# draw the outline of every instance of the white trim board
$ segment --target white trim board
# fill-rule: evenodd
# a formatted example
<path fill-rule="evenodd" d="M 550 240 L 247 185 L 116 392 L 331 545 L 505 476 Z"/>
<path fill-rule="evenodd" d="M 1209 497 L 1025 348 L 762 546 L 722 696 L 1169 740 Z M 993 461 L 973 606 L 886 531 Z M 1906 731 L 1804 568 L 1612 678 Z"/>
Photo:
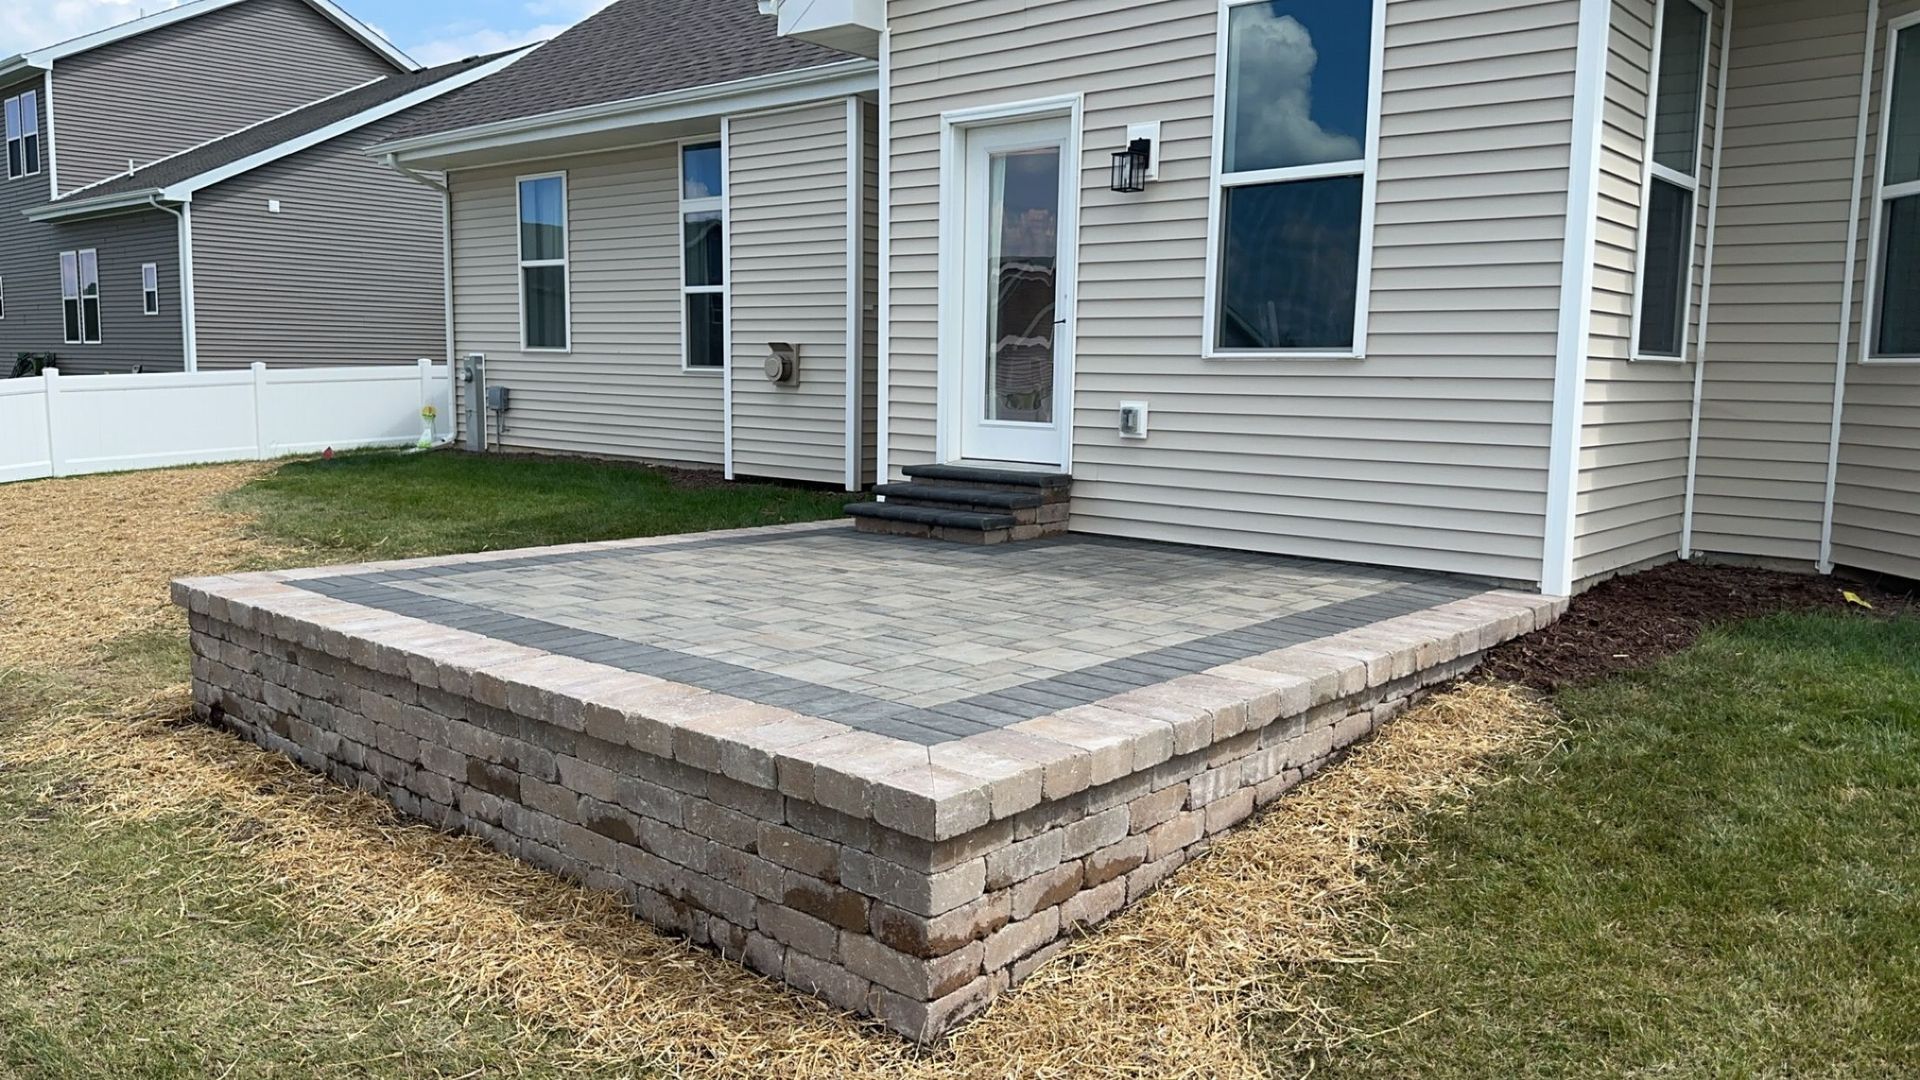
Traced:
<path fill-rule="evenodd" d="M 521 50 L 452 76 L 225 165 L 163 187 L 146 188 L 90 199 L 67 198 L 30 211 L 25 215 L 32 221 L 56 221 L 144 207 L 154 199 L 187 204 L 197 192 L 322 144 L 386 118 L 435 99 L 505 69 L 529 51 Z"/>
<path fill-rule="evenodd" d="M 891 333 L 892 157 L 891 30 L 883 30 L 880 42 L 880 73 L 878 95 L 878 167 L 879 183 L 878 202 L 879 230 L 877 286 L 877 318 L 878 336 L 876 362 L 876 482 L 883 484 L 890 481 Z"/>
<path fill-rule="evenodd" d="M 1547 485 L 1547 507 L 1543 545 L 1541 589 L 1546 595 L 1565 596 L 1573 592 L 1581 434 L 1586 392 L 1586 368 L 1590 339 L 1597 230 L 1602 123 L 1611 31 L 1612 0 L 1587 0 L 1581 4 L 1575 72 L 1566 241 L 1563 263 Z"/>
<path fill-rule="evenodd" d="M 245 0 L 191 0 L 185 3 L 126 21 L 99 31 L 77 37 L 0 61 L 0 80 L 29 68 L 49 69 L 59 60 L 75 56 L 172 25 L 233 6 Z M 372 28 L 329 0 L 302 0 L 318 13 L 405 72 L 419 70 L 421 65 Z"/>
<path fill-rule="evenodd" d="M 847 146 L 846 302 L 847 306 L 844 353 L 845 474 L 846 491 L 859 491 L 861 486 L 862 381 L 864 309 L 864 129 L 861 97 L 849 96 L 847 100 L 846 132 Z"/>

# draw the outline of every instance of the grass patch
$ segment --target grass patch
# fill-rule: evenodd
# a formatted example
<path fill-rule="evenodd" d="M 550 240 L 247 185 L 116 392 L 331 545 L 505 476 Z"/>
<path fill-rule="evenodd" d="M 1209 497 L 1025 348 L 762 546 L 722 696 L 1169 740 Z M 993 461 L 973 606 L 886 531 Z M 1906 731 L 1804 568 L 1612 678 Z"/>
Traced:
<path fill-rule="evenodd" d="M 1355 1030 L 1375 1032 L 1298 1063 L 1339 1076 L 1623 1075 L 1915 1075 L 1920 1061 L 1920 622 L 1805 615 L 1761 620 L 1710 633 L 1696 648 L 1654 668 L 1559 695 L 1572 730 L 1564 750 L 1535 762 L 1458 814 L 1435 817 L 1419 860 L 1404 865 L 1406 890 L 1390 900 L 1391 962 L 1335 982 L 1334 1003 Z"/>
<path fill-rule="evenodd" d="M 359 558 L 389 558 L 472 552 L 822 520 L 839 516 L 850 497 L 846 493 L 772 484 L 720 484 L 694 473 L 575 459 L 485 456 L 446 451 L 427 454 L 369 452 L 291 462 L 227 497 L 227 506 L 254 515 L 256 532 L 274 542 Z"/>

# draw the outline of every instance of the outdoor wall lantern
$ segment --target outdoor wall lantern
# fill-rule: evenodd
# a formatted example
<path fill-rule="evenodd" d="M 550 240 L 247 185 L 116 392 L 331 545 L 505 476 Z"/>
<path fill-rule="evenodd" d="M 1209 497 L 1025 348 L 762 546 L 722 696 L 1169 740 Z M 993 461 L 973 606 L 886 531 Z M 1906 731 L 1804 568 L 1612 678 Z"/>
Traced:
<path fill-rule="evenodd" d="M 1111 189 L 1116 192 L 1136 193 L 1145 191 L 1152 154 L 1152 140 L 1145 138 L 1133 138 L 1126 149 L 1113 155 Z"/>

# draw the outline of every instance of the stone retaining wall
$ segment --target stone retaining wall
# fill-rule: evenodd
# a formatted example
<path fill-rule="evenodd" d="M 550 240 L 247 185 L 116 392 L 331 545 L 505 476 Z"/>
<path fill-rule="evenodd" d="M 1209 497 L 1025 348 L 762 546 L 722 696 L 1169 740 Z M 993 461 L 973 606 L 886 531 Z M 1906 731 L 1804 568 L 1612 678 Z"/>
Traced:
<path fill-rule="evenodd" d="M 247 616 L 247 606 L 186 586 L 179 595 L 190 606 L 196 712 L 434 825 L 476 836 L 501 851 L 590 886 L 621 892 L 642 918 L 917 1040 L 933 1039 L 1026 977 L 1061 948 L 1070 929 L 1098 924 L 1161 883 L 1225 829 L 1239 823 L 1397 714 L 1425 688 L 1470 670 L 1487 646 L 1534 628 L 1534 612 L 1509 603 L 1485 628 L 1456 616 L 1446 650 L 1412 644 L 1360 650 L 1325 668 L 1310 698 L 1306 678 L 1268 676 L 1300 694 L 1272 692 L 1263 716 L 1257 702 L 1214 702 L 1140 736 L 1138 713 L 1117 757 L 1099 749 L 1025 773 L 1002 769 L 974 827 L 939 841 L 881 824 L 883 806 L 864 817 L 829 808 L 827 768 L 817 778 L 793 760 L 735 746 L 724 738 L 678 736 L 667 752 L 627 708 L 530 690 L 525 683 L 487 675 L 484 654 L 465 665 L 445 664 L 344 633 L 295 633 L 286 617 Z M 1062 714 L 1062 731 L 1100 718 Z"/>

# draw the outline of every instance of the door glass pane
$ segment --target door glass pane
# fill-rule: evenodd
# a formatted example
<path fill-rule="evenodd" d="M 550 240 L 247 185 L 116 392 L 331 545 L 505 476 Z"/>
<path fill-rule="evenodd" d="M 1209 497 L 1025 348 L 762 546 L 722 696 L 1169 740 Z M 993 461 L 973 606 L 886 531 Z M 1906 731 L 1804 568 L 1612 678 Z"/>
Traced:
<path fill-rule="evenodd" d="M 1648 355 L 1677 357 L 1683 355 L 1684 328 L 1690 301 L 1687 283 L 1693 255 L 1693 193 L 1657 178 L 1651 184 L 1647 227 L 1639 351 Z"/>
<path fill-rule="evenodd" d="M 1057 303 L 1058 230 L 1060 211 L 1061 163 L 1058 148 L 995 154 L 989 160 L 987 323 L 986 418 L 994 421 L 1048 423 L 1053 421 Z"/>
<path fill-rule="evenodd" d="M 562 349 L 568 346 L 567 323 L 566 267 L 554 266 L 523 267 L 524 283 L 525 332 L 527 347 L 539 349 Z"/>
<path fill-rule="evenodd" d="M 724 366 L 724 295 L 719 293 L 687 294 L 687 366 L 695 368 L 718 368 Z"/>
<path fill-rule="evenodd" d="M 717 211 L 688 213 L 684 220 L 685 264 L 685 284 L 690 287 L 724 285 L 724 251 L 721 213 Z"/>
<path fill-rule="evenodd" d="M 1700 115 L 1708 24 L 1707 14 L 1688 0 L 1668 0 L 1662 29 L 1660 69 L 1656 105 L 1654 162 L 1689 176 L 1695 175 L 1700 133 Z"/>
<path fill-rule="evenodd" d="M 565 234 L 566 216 L 564 181 L 559 176 L 524 181 L 520 184 L 521 260 L 527 262 L 563 260 L 566 256 Z"/>
<path fill-rule="evenodd" d="M 1898 31 L 1894 52 L 1896 64 L 1892 92 L 1888 106 L 1889 120 L 1885 182 L 1890 185 L 1920 181 L 1920 28 Z"/>
<path fill-rule="evenodd" d="M 1372 4 L 1354 0 L 1332 4 L 1324 0 L 1267 0 L 1231 7 L 1228 21 L 1225 168 L 1228 173 L 1362 159 L 1368 130 L 1369 94 L 1372 63 Z"/>
<path fill-rule="evenodd" d="M 1882 356 L 1920 356 L 1920 195 L 1889 201 L 1885 206 L 1886 230 L 1883 242 L 1885 256 L 1881 270 L 1878 302 L 1879 322 L 1875 353 Z"/>
<path fill-rule="evenodd" d="M 1357 297 L 1363 179 L 1357 176 L 1230 188 L 1223 193 L 1218 346 L 1226 350 L 1347 349 L 1353 345 Z"/>

